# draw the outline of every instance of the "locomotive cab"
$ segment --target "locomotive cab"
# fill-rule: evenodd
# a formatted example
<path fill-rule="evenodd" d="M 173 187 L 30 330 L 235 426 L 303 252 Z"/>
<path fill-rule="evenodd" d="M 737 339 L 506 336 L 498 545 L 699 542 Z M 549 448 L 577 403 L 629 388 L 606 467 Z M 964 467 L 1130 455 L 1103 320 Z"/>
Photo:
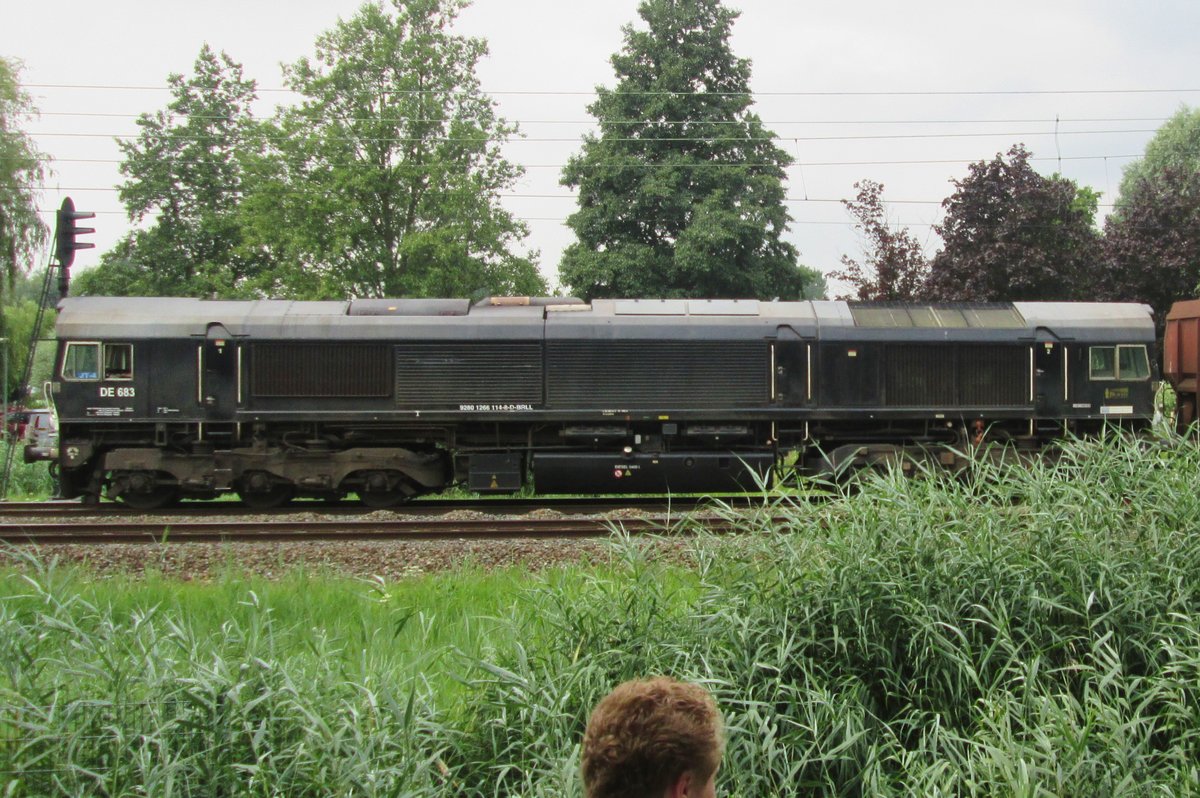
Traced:
<path fill-rule="evenodd" d="M 1155 333 L 1150 308 L 1144 305 L 1093 303 L 1017 303 L 1035 328 L 1034 359 L 1036 383 L 1036 423 L 1050 435 L 1065 432 L 1080 434 L 1096 432 L 1106 424 L 1138 427 L 1148 423 L 1154 412 L 1155 365 L 1150 355 L 1155 343 Z"/>

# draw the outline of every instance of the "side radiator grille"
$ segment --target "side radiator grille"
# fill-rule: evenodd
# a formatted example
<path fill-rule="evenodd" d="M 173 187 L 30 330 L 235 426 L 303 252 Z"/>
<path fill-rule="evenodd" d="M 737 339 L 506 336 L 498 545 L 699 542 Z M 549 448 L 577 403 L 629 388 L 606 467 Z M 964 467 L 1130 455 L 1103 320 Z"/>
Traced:
<path fill-rule="evenodd" d="M 1012 347 L 963 346 L 959 349 L 960 379 L 963 405 L 975 405 L 1026 406 L 1030 404 L 1030 356 L 1028 347 Z"/>
<path fill-rule="evenodd" d="M 251 389 L 254 396 L 267 398 L 272 397 L 316 398 L 322 397 L 369 398 L 388 397 L 391 392 L 391 365 L 388 345 L 362 344 L 256 344 L 252 346 Z"/>
<path fill-rule="evenodd" d="M 1026 347 L 969 345 L 963 346 L 939 346 L 895 345 L 886 348 L 885 380 L 885 405 L 893 407 L 932 406 L 942 407 L 971 406 L 1027 406 L 1029 402 L 1029 355 Z"/>
<path fill-rule="evenodd" d="M 769 400 L 769 350 L 766 341 L 647 341 L 551 341 L 547 343 L 547 403 L 550 408 L 633 409 L 704 409 L 766 406 Z"/>
<path fill-rule="evenodd" d="M 955 380 L 955 348 L 942 346 L 891 346 L 886 349 L 886 405 L 891 406 L 922 406 L 926 405 L 949 406 L 958 404 Z"/>
<path fill-rule="evenodd" d="M 396 346 L 396 403 L 399 408 L 424 408 L 457 407 L 466 404 L 478 407 L 516 404 L 540 406 L 543 400 L 541 343 L 503 343 L 462 342 L 458 343 L 407 343 Z"/>

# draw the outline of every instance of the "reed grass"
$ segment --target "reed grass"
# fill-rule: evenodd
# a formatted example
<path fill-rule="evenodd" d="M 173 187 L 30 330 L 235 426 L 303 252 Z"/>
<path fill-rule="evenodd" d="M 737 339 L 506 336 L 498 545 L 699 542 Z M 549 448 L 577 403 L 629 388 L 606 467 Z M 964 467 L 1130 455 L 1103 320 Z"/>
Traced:
<path fill-rule="evenodd" d="M 1067 444 L 1055 460 L 1016 467 L 982 460 L 960 478 L 932 471 L 912 480 L 892 472 L 866 474 L 854 490 L 817 503 L 767 493 L 737 540 L 697 537 L 688 568 L 662 561 L 645 541 L 613 537 L 613 563 L 541 573 L 449 577 L 415 600 L 410 582 L 336 588 L 310 574 L 288 589 L 234 578 L 212 588 L 153 585 L 123 601 L 107 588 L 37 564 L 6 577 L 0 615 L 0 782 L 6 795 L 255 795 L 577 796 L 578 741 L 589 709 L 615 682 L 663 672 L 708 684 L 726 713 L 729 744 L 718 782 L 723 795 L 1147 796 L 1200 794 L 1200 497 L 1195 488 L 1200 458 L 1195 446 L 1111 438 Z"/>

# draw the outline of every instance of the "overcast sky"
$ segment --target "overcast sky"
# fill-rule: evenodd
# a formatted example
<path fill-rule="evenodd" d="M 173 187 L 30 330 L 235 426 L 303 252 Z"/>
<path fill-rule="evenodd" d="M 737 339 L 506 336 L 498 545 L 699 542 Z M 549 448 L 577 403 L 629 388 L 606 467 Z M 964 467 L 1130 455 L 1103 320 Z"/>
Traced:
<path fill-rule="evenodd" d="M 1102 206 L 1113 202 L 1123 167 L 1141 154 L 1154 130 L 1183 105 L 1200 106 L 1200 4 L 1194 0 L 989 2 L 949 0 L 935 2 L 739 0 L 733 51 L 752 60 L 757 113 L 797 162 L 789 171 L 788 206 L 794 221 L 790 234 L 804 263 L 826 272 L 839 268 L 841 255 L 860 256 L 862 245 L 840 200 L 854 197 L 853 183 L 866 177 L 883 183 L 892 221 L 908 226 L 932 254 L 941 244 L 930 227 L 940 219 L 940 205 L 971 162 L 988 159 L 1022 141 L 1043 173 L 1059 172 L 1102 193 Z M 165 107 L 167 74 L 188 73 L 203 42 L 230 54 L 259 85 L 263 116 L 292 96 L 282 90 L 280 65 L 310 54 L 316 36 L 360 7 L 354 0 L 191 0 L 109 0 L 105 2 L 0 0 L 0 54 L 24 62 L 23 80 L 42 115 L 26 127 L 53 162 L 41 203 L 48 224 L 64 195 L 97 214 L 96 250 L 77 255 L 76 268 L 85 268 L 129 229 L 114 187 L 120 182 L 115 136 L 134 135 L 136 115 Z M 479 65 L 480 79 L 507 119 L 519 122 L 524 136 L 508 144 L 507 156 L 528 170 L 504 203 L 530 226 L 529 248 L 540 250 L 541 270 L 555 285 L 559 253 L 573 238 L 563 221 L 575 207 L 571 192 L 557 184 L 562 166 L 592 122 L 585 110 L 595 86 L 615 84 L 609 58 L 622 44 L 621 26 L 637 19 L 637 0 L 478 0 L 459 18 L 459 32 L 488 39 L 491 55 Z"/>

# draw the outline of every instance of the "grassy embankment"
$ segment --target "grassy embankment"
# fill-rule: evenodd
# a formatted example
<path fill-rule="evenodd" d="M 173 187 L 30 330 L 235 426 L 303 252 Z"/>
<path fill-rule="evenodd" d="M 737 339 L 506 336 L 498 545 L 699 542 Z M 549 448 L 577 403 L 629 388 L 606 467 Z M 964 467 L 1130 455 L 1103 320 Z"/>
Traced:
<path fill-rule="evenodd" d="M 531 575 L 463 573 L 388 585 L 347 583 L 300 575 L 273 585 L 232 576 L 217 586 L 87 580 L 51 569 L 8 575 L 0 585 L 0 793 L 11 795 L 573 795 L 580 727 L 590 705 L 617 680 L 659 671 L 708 682 L 726 712 L 730 743 L 719 783 L 724 795 L 1186 795 L 1200 792 L 1200 452 L 1109 442 L 1073 445 L 1058 466 L 998 471 L 983 468 L 970 480 L 878 478 L 859 496 L 815 505 L 780 503 L 762 514 L 788 514 L 784 529 L 749 520 L 753 533 L 735 541 L 699 540 L 691 570 L 651 560 L 631 541 L 617 546 L 610 564 Z"/>

